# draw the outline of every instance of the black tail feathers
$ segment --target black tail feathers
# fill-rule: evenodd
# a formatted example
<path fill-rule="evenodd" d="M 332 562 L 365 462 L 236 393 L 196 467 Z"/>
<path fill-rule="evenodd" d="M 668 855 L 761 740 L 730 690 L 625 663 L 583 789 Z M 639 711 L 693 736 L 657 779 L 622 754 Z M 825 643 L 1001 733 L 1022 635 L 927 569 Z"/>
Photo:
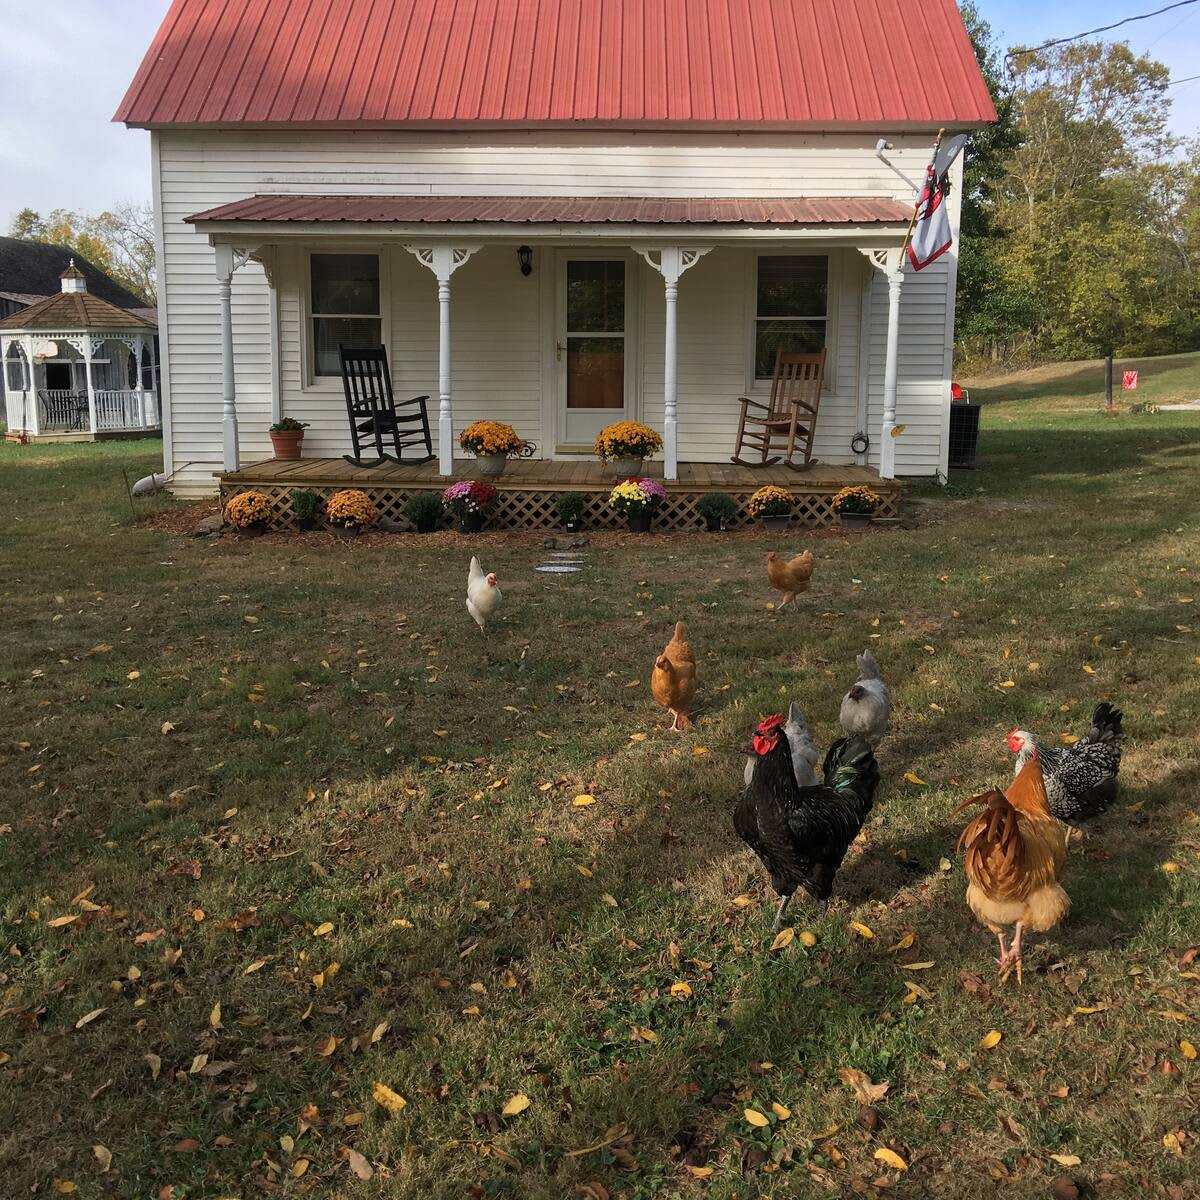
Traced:
<path fill-rule="evenodd" d="M 1123 715 L 1121 711 L 1108 702 L 1102 702 L 1096 706 L 1092 715 L 1092 723 L 1087 736 L 1087 740 L 1096 743 L 1113 740 L 1119 740 L 1122 734 L 1122 723 Z"/>
<path fill-rule="evenodd" d="M 863 738 L 856 735 L 835 741 L 830 747 L 824 759 L 823 774 L 825 785 L 839 791 L 852 790 L 865 805 L 864 811 L 869 810 L 880 780 L 879 769 L 871 747 Z"/>

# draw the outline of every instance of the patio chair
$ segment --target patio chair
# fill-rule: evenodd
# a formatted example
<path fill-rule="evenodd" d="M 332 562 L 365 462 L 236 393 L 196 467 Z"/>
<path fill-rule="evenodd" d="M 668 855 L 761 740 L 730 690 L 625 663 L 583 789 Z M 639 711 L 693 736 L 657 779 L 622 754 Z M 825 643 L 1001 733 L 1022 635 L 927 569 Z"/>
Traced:
<path fill-rule="evenodd" d="M 771 386 L 769 403 L 765 404 L 744 396 L 740 398 L 741 407 L 735 452 L 731 460 L 736 464 L 754 468 L 766 467 L 783 461 L 795 471 L 807 470 L 818 461 L 811 454 L 821 394 L 826 353 L 823 348 L 819 353 L 791 353 L 777 351 Z M 749 449 L 754 457 L 750 459 L 741 457 L 744 449 Z M 798 452 L 804 457 L 799 465 L 793 460 Z"/>
<path fill-rule="evenodd" d="M 418 465 L 434 459 L 427 409 L 428 394 L 414 397 L 397 405 L 393 394 L 386 352 L 383 347 L 349 349 L 339 346 L 344 392 L 354 454 L 343 456 L 346 461 L 361 467 L 374 468 L 388 461 L 404 464 L 403 451 L 416 447 L 424 450 L 424 455 L 406 460 L 411 465 Z M 377 456 L 374 460 L 363 459 L 363 441 L 369 445 L 372 438 Z M 389 442 L 394 454 L 385 450 L 385 441 Z"/>

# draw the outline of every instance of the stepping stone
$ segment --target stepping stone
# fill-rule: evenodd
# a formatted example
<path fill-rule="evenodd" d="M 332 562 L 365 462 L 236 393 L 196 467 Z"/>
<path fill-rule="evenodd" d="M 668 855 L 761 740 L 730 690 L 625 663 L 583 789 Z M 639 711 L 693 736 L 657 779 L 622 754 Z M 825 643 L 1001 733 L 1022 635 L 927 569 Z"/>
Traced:
<path fill-rule="evenodd" d="M 557 574 L 578 573 L 581 569 L 579 566 L 556 563 L 552 564 L 544 564 L 534 568 L 535 572 L 542 573 L 552 573 Z"/>

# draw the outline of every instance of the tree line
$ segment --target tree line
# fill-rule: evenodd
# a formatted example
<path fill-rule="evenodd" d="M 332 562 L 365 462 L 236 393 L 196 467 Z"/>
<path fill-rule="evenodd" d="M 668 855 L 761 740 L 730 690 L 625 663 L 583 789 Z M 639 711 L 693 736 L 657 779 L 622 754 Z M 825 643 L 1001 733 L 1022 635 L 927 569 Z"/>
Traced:
<path fill-rule="evenodd" d="M 1187 141 L 1168 132 L 1170 74 L 1165 66 L 1119 42 L 1081 41 L 1042 50 L 1011 50 L 1003 56 L 989 26 L 971 4 L 963 4 L 962 13 L 1001 119 L 974 138 L 965 158 L 957 352 L 962 369 L 1095 357 L 1111 352 L 1124 356 L 1163 354 L 1200 348 L 1200 139 Z"/>

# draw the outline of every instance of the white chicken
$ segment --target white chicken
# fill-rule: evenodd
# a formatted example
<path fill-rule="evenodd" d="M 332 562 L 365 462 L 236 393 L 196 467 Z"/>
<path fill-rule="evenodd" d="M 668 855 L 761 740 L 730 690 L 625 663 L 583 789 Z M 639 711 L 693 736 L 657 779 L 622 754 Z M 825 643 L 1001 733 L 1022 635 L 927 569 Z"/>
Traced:
<path fill-rule="evenodd" d="M 786 721 L 782 727 L 791 751 L 794 776 L 799 787 L 817 786 L 820 782 L 816 769 L 820 756 L 804 714 L 797 703 L 792 702 L 789 707 Z M 750 787 L 757 755 L 746 759 L 744 774 L 745 786 Z"/>
<path fill-rule="evenodd" d="M 890 693 L 880 674 L 878 664 L 868 648 L 856 658 L 860 677 L 844 697 L 840 708 L 839 721 L 847 736 L 860 735 L 875 750 L 887 732 L 890 719 Z"/>
<path fill-rule="evenodd" d="M 470 563 L 468 578 L 466 608 L 479 627 L 481 634 L 485 632 L 485 624 L 495 613 L 501 604 L 503 597 L 497 585 L 497 577 L 495 573 L 485 573 L 477 557 L 473 556 Z"/>

